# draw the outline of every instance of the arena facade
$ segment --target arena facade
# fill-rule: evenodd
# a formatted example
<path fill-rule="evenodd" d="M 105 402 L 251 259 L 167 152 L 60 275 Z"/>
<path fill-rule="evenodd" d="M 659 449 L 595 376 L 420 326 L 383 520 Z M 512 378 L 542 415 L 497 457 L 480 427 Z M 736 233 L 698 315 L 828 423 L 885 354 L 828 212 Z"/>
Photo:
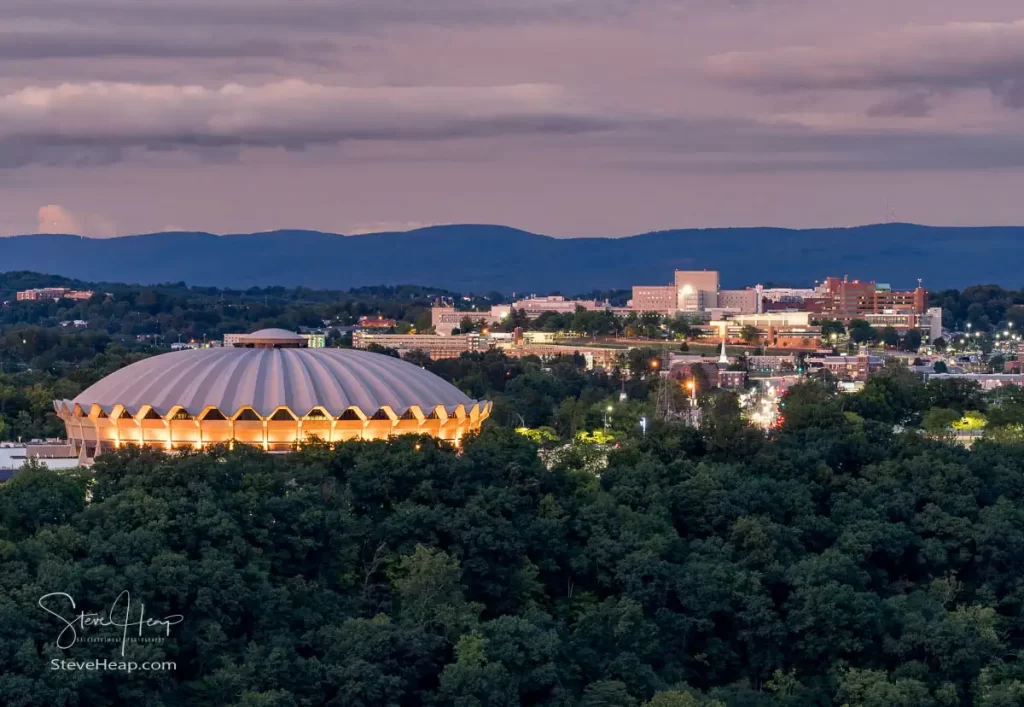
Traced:
<path fill-rule="evenodd" d="M 233 346 L 173 352 L 142 360 L 105 377 L 72 400 L 53 401 L 58 415 L 64 421 L 74 454 L 87 463 L 100 454 L 130 444 L 168 449 L 199 448 L 217 444 L 251 444 L 268 451 L 288 451 L 313 437 L 327 442 L 384 439 L 400 434 L 425 434 L 458 444 L 463 436 L 479 427 L 491 412 L 490 402 L 472 400 L 449 383 L 419 367 L 393 357 L 353 349 L 307 348 L 305 338 L 281 329 L 267 329 L 239 338 Z"/>

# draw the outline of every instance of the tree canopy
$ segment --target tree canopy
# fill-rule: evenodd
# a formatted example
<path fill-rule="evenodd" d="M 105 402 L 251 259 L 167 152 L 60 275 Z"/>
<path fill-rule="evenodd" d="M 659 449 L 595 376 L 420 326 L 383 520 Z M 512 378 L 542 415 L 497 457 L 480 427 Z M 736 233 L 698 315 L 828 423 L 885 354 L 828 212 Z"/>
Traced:
<path fill-rule="evenodd" d="M 861 397 L 840 395 L 819 382 L 791 386 L 785 398 L 785 423 L 766 434 L 746 426 L 731 394 L 710 400 L 701 429 L 653 420 L 646 433 L 620 432 L 599 473 L 570 453 L 546 464 L 530 438 L 491 422 L 459 451 L 429 438 L 309 446 L 285 456 L 243 448 L 169 454 L 129 448 L 100 458 L 89 472 L 60 473 L 28 467 L 0 488 L 0 702 L 13 705 L 648 705 L 1011 705 L 1024 697 L 1024 541 L 1024 445 L 1015 440 L 982 438 L 969 449 L 892 422 L 960 417 L 1001 407 L 1012 425 L 1020 395 L 979 398 L 976 389 L 923 386 L 894 368 Z M 51 657 L 112 657 L 120 646 L 82 642 L 63 652 L 54 645 L 58 623 L 36 605 L 41 594 L 65 590 L 87 611 L 103 611 L 127 588 L 151 616 L 183 616 L 163 642 L 126 647 L 138 659 L 175 661 L 176 669 L 119 679 L 98 672 L 51 672 Z"/>

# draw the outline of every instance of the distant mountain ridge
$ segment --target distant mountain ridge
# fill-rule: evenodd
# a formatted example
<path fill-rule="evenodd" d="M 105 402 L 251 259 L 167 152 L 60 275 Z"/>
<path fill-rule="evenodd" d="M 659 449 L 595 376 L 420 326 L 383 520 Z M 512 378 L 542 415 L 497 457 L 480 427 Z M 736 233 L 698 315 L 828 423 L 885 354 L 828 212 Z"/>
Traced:
<path fill-rule="evenodd" d="M 463 292 L 570 293 L 670 283 L 674 269 L 718 269 L 725 287 L 742 287 L 770 281 L 808 284 L 830 275 L 887 282 L 896 287 L 913 287 L 920 277 L 928 289 L 958 288 L 974 284 L 996 284 L 1016 289 L 1024 285 L 1021 250 L 1024 227 L 933 227 L 908 224 L 890 224 L 828 229 L 735 228 L 667 230 L 620 238 L 554 238 L 503 226 L 466 224 L 427 227 L 411 231 L 346 236 L 305 230 L 284 230 L 251 234 L 219 235 L 197 232 L 162 233 L 93 240 L 71 235 L 29 235 L 0 238 L 0 271 L 34 271 L 84 280 L 151 284 L 183 281 L 191 285 L 242 288 L 273 285 L 333 289 L 378 285 L 410 284 L 440 287 Z"/>

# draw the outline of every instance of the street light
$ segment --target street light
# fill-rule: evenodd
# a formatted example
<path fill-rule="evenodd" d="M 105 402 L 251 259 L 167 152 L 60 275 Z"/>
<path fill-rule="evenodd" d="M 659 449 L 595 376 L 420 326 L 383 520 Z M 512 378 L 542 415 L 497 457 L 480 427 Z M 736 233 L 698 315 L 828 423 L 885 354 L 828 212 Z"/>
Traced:
<path fill-rule="evenodd" d="M 608 405 L 605 410 L 604 423 L 604 430 L 607 432 L 610 422 L 609 416 L 613 409 L 613 405 Z"/>

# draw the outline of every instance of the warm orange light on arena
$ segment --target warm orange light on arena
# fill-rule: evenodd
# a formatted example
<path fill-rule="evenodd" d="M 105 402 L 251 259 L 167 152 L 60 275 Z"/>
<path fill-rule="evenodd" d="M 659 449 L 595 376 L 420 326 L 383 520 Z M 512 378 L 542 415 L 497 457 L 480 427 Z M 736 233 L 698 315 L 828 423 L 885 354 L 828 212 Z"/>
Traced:
<path fill-rule="evenodd" d="M 387 356 L 361 351 L 334 349 L 306 349 L 291 333 L 271 330 L 250 335 L 251 341 L 238 347 L 175 352 L 145 359 L 110 375 L 72 400 L 55 400 L 55 410 L 66 426 L 69 442 L 83 462 L 128 444 L 168 449 L 199 448 L 217 444 L 251 444 L 268 451 L 288 451 L 312 438 L 328 442 L 383 439 L 402 434 L 426 434 L 458 444 L 465 434 L 478 429 L 491 410 L 490 402 L 471 400 L 451 385 L 419 367 Z"/>

